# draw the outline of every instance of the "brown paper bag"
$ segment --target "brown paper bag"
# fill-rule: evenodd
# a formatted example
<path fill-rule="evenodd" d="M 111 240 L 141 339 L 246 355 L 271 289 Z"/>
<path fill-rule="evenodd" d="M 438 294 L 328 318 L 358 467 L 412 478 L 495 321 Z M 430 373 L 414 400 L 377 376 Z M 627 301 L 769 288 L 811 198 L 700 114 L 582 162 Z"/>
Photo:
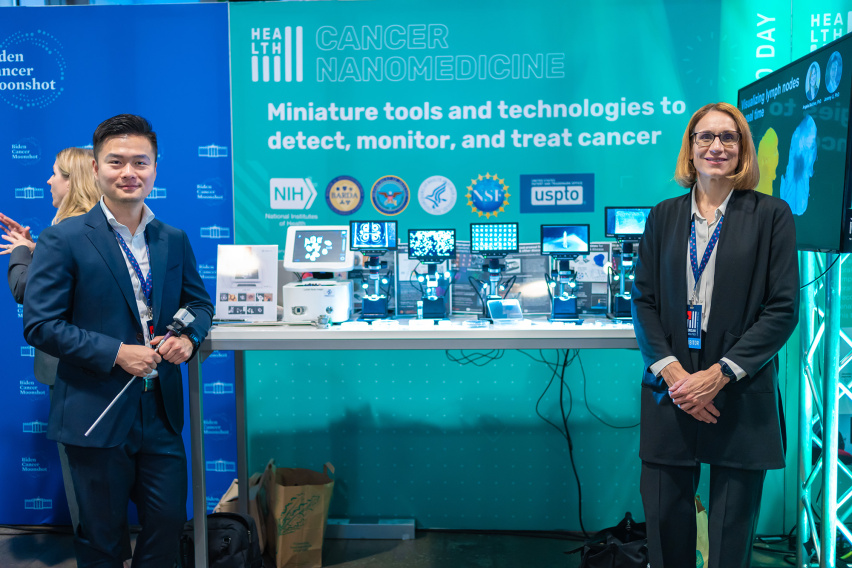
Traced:
<path fill-rule="evenodd" d="M 266 494 L 267 480 L 274 475 L 274 464 L 271 459 L 263 473 L 254 473 L 249 480 L 249 513 L 253 518 L 257 527 L 260 550 L 264 552 L 266 544 L 266 517 L 268 513 Z M 213 512 L 238 512 L 238 497 L 239 493 L 238 480 L 234 479 L 229 488 L 221 498 Z"/>
<path fill-rule="evenodd" d="M 306 469 L 288 468 L 275 468 L 274 474 L 265 481 L 269 512 L 267 519 L 267 542 L 276 559 L 276 568 L 320 568 L 322 564 L 322 548 L 334 482 L 328 473 L 334 474 L 334 467 L 329 463 L 325 463 L 323 473 Z"/>

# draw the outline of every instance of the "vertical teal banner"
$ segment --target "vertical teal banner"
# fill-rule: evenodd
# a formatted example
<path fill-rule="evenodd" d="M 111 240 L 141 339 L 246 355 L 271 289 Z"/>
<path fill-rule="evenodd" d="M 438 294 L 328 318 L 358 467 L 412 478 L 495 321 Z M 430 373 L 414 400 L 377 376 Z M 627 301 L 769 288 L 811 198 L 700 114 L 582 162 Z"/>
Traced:
<path fill-rule="evenodd" d="M 736 105 L 738 89 L 791 62 L 791 31 L 790 2 L 781 0 L 723 0 L 722 5 L 719 47 L 721 55 L 719 78 L 722 90 L 722 99 Z"/>

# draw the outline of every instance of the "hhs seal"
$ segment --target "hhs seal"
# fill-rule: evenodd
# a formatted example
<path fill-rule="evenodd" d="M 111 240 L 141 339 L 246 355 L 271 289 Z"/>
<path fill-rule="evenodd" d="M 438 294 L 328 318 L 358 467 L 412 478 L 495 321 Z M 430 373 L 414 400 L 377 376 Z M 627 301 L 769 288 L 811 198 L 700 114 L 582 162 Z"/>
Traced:
<path fill-rule="evenodd" d="M 448 178 L 436 175 L 430 177 L 423 181 L 418 190 L 418 199 L 421 206 L 426 212 L 435 215 L 442 215 L 450 211 L 455 205 L 457 196 L 455 186 Z"/>
<path fill-rule="evenodd" d="M 364 200 L 364 193 L 361 184 L 353 177 L 344 175 L 336 177 L 328 184 L 325 195 L 326 201 L 331 210 L 341 215 L 351 215 L 358 211 L 362 205 Z"/>
<path fill-rule="evenodd" d="M 371 192 L 371 199 L 376 210 L 383 215 L 392 216 L 397 215 L 406 209 L 410 199 L 410 192 L 408 186 L 401 178 L 389 175 L 381 177 L 373 184 Z"/>

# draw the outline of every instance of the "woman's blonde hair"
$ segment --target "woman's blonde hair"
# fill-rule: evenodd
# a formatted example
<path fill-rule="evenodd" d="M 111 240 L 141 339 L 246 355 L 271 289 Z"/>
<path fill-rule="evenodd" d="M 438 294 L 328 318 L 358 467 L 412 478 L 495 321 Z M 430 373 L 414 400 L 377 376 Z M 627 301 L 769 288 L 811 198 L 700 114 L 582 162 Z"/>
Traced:
<path fill-rule="evenodd" d="M 705 115 L 712 111 L 724 112 L 733 118 L 741 137 L 739 144 L 739 158 L 736 170 L 729 178 L 734 183 L 734 189 L 754 189 L 758 184 L 760 175 L 756 156 L 756 152 L 749 125 L 742 113 L 734 106 L 724 102 L 706 104 L 692 115 L 683 136 L 681 149 L 678 157 L 674 179 L 681 187 L 690 188 L 696 183 L 697 173 L 693 163 L 693 148 L 691 136 L 696 125 Z"/>
<path fill-rule="evenodd" d="M 59 152 L 56 157 L 57 168 L 62 176 L 70 182 L 69 190 L 58 207 L 56 215 L 53 220 L 53 225 L 67 218 L 80 215 L 87 212 L 96 205 L 102 195 L 94 180 L 92 161 L 94 156 L 92 150 L 74 147 L 70 147 Z"/>

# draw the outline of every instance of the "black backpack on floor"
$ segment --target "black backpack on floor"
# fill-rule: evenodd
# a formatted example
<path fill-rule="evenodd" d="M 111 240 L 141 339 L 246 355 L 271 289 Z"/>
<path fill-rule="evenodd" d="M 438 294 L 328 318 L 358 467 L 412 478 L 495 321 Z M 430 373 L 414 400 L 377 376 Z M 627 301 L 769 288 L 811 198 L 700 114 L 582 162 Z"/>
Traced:
<path fill-rule="evenodd" d="M 207 516 L 208 551 L 208 568 L 263 568 L 263 561 L 259 545 L 258 533 L 254 520 L 251 516 L 238 513 L 214 513 Z M 180 554 L 178 568 L 195 568 L 194 547 L 194 521 L 187 521 L 184 526 L 180 539 Z"/>
<path fill-rule="evenodd" d="M 582 551 L 580 568 L 646 568 L 648 561 L 646 529 L 646 523 L 636 523 L 628 511 L 623 520 L 614 527 L 607 528 L 597 533 L 587 540 L 582 548 L 575 551 Z"/>

